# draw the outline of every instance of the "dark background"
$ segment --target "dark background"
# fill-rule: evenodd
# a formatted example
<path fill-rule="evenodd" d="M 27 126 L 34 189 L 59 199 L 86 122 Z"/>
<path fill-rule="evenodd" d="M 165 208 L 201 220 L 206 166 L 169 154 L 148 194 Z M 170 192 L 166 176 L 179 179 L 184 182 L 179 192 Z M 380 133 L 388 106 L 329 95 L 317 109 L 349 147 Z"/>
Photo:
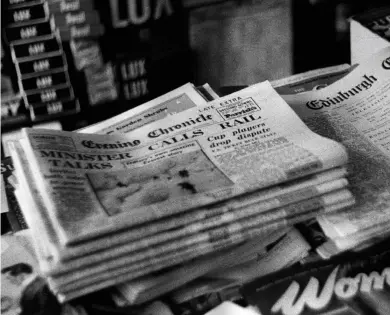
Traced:
<path fill-rule="evenodd" d="M 371 8 L 385 5 L 387 1 L 319 0 L 239 0 L 235 1 L 203 0 L 171 0 L 173 14 L 169 16 L 162 14 L 157 20 L 152 17 L 157 4 L 157 0 L 150 1 L 152 15 L 145 23 L 118 28 L 113 23 L 110 5 L 115 2 L 91 0 L 105 30 L 104 34 L 92 39 L 98 41 L 105 64 L 110 62 L 115 74 L 115 84 L 118 91 L 117 99 L 95 105 L 89 103 L 85 74 L 75 68 L 69 43 L 63 40 L 62 45 L 66 57 L 71 84 L 76 98 L 80 104 L 80 111 L 76 113 L 63 113 L 32 120 L 27 112 L 26 119 L 9 122 L 2 117 L 2 133 L 48 121 L 59 120 L 64 130 L 73 130 L 105 119 L 143 103 L 188 82 L 193 82 L 196 86 L 208 82 L 218 92 L 221 87 L 247 85 L 268 79 L 272 80 L 313 69 L 350 62 L 350 51 L 348 18 Z M 128 83 L 121 74 L 121 66 L 138 59 L 145 60 L 147 73 L 143 79 L 147 80 L 148 94 L 129 100 L 124 93 L 124 86 Z M 14 90 L 18 90 L 17 78 L 4 31 L 8 11 L 6 1 L 2 6 L 2 41 L 4 53 L 1 72 L 10 74 L 13 80 Z M 127 1 L 119 1 L 119 19 L 128 20 Z"/>

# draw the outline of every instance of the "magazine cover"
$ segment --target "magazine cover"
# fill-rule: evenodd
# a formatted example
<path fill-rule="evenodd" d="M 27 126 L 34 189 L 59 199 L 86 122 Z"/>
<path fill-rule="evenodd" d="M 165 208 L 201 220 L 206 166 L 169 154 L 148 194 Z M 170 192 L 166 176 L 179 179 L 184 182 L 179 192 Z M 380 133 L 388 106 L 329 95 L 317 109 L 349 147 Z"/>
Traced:
<path fill-rule="evenodd" d="M 45 315 L 87 315 L 83 307 L 79 305 L 61 304 L 55 295 L 49 288 L 46 278 L 41 274 L 32 245 L 30 232 L 28 229 L 12 234 L 1 235 L 1 315 L 36 315 L 40 314 Z"/>

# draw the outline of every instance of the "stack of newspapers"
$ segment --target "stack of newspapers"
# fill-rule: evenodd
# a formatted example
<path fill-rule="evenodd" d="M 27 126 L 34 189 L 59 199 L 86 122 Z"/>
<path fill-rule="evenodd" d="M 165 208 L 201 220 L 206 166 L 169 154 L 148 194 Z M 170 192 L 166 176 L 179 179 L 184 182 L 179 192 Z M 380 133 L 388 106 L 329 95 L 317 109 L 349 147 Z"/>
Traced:
<path fill-rule="evenodd" d="M 23 129 L 23 139 L 10 145 L 18 182 L 17 195 L 32 234 L 41 270 L 47 277 L 51 289 L 64 301 L 107 287 L 152 274 L 206 255 L 211 261 L 215 255 L 238 246 L 254 237 L 265 238 L 272 233 L 321 214 L 336 213 L 354 204 L 355 199 L 347 187 L 346 170 L 347 154 L 343 145 L 314 133 L 307 127 L 267 81 L 207 103 L 191 85 L 187 85 L 142 106 L 138 109 L 77 133 L 39 129 Z"/>
<path fill-rule="evenodd" d="M 346 165 L 348 161 L 348 153 L 343 145 L 311 131 L 273 88 L 268 80 L 208 103 L 190 83 L 182 87 L 126 113 L 78 132 L 69 132 L 27 128 L 23 130 L 23 138 L 10 146 L 18 184 L 16 194 L 31 231 L 41 271 L 47 276 L 50 288 L 63 302 L 103 288 L 163 272 L 200 257 L 206 257 L 210 261 L 254 238 L 263 239 L 296 223 L 325 214 L 337 213 L 354 204 L 355 200 L 348 188 Z"/>

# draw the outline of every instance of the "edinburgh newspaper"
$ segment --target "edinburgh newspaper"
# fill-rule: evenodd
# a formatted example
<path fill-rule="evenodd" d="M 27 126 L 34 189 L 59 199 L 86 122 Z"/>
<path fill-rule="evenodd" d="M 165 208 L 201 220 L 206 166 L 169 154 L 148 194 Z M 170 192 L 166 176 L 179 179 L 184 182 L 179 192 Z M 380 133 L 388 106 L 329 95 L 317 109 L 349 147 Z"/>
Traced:
<path fill-rule="evenodd" d="M 346 146 L 349 154 L 349 178 L 351 186 L 351 190 L 357 198 L 357 204 L 349 211 L 332 215 L 321 216 L 319 220 L 328 236 L 335 238 L 355 234 L 359 232 L 376 226 L 380 232 L 382 224 L 389 223 L 390 213 L 390 47 L 382 50 L 360 65 L 343 78 L 320 90 L 292 95 L 281 95 L 300 117 L 314 132 L 342 143 Z"/>

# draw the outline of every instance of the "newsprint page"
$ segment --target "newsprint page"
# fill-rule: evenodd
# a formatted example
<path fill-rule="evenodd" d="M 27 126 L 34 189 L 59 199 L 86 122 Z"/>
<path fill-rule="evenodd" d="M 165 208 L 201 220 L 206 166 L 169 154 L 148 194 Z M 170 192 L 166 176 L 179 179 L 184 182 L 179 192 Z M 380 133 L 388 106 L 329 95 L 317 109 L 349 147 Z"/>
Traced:
<path fill-rule="evenodd" d="M 167 216 L 210 204 L 288 180 L 343 165 L 348 161 L 344 146 L 311 132 L 307 127 L 275 91 L 268 82 L 264 82 L 257 91 L 250 89 L 238 99 L 222 107 L 216 106 L 218 100 L 205 106 L 193 108 L 177 115 L 168 117 L 127 134 L 101 135 L 26 129 L 24 145 L 40 190 L 54 226 L 64 244 L 80 241 Z"/>
<path fill-rule="evenodd" d="M 295 95 L 283 95 L 284 99 L 314 132 L 342 143 L 347 147 L 349 158 L 349 178 L 351 190 L 357 199 L 357 203 L 351 210 L 336 214 L 323 216 L 319 218 L 320 223 L 328 236 L 332 238 L 343 237 L 350 235 L 357 235 L 362 231 L 372 228 L 380 232 L 384 226 L 389 226 L 390 210 L 390 70 L 390 47 L 382 50 L 343 78 L 323 89 Z"/>

